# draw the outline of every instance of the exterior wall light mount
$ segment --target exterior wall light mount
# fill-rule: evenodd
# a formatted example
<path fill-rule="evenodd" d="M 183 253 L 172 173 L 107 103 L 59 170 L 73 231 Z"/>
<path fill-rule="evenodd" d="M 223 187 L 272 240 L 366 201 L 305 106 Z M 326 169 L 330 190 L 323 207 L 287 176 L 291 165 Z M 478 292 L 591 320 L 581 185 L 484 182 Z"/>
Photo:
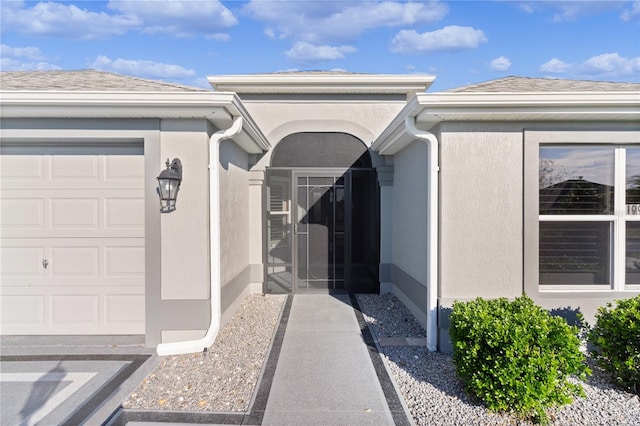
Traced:
<path fill-rule="evenodd" d="M 162 171 L 157 178 L 159 187 L 158 191 L 160 198 L 161 212 L 166 213 L 173 212 L 176 208 L 176 203 L 178 191 L 182 180 L 182 165 L 180 159 L 174 158 L 171 162 L 167 158 L 166 165 L 166 169 Z"/>

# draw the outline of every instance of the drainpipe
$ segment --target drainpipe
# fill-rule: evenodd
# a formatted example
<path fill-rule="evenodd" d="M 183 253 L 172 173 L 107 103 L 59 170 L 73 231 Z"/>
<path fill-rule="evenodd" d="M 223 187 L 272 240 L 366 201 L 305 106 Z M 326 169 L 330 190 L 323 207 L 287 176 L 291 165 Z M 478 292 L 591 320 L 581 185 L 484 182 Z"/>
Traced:
<path fill-rule="evenodd" d="M 428 251 L 427 272 L 428 282 L 427 341 L 427 347 L 429 351 L 437 351 L 437 318 L 438 314 L 437 307 L 438 279 L 438 175 L 439 171 L 438 160 L 438 139 L 433 133 L 417 129 L 415 125 L 415 117 L 405 117 L 405 129 L 407 133 L 416 139 L 426 142 L 428 148 L 429 156 L 428 197 L 428 222 L 427 226 L 428 232 Z"/>
<path fill-rule="evenodd" d="M 219 143 L 240 133 L 243 123 L 242 117 L 237 117 L 230 128 L 216 132 L 210 137 L 209 146 L 209 204 L 210 218 L 209 222 L 210 236 L 210 288 L 211 318 L 209 327 L 204 337 L 196 340 L 159 344 L 156 349 L 159 356 L 174 355 L 201 352 L 209 348 L 214 342 L 220 329 L 221 316 L 220 291 L 221 287 L 220 240 L 220 214 L 219 191 Z"/>

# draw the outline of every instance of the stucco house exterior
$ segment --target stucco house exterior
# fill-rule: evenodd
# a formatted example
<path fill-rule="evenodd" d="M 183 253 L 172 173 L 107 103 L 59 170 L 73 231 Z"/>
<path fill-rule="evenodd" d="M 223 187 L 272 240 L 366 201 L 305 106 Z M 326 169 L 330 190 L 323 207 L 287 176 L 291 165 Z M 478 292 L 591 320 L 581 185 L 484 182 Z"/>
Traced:
<path fill-rule="evenodd" d="M 146 346 L 157 346 L 160 354 L 200 351 L 210 345 L 247 293 L 392 292 L 411 310 L 427 331 L 428 349 L 449 351 L 447 313 L 454 300 L 518 296 L 524 292 L 545 308 L 566 315 L 580 311 L 590 320 L 600 304 L 640 294 L 640 84 L 509 77 L 436 93 L 427 91 L 435 77 L 423 75 L 378 75 L 314 72 L 209 77 L 212 91 L 88 70 L 84 71 L 8 72 L 0 74 L 1 334 L 144 334 Z M 157 179 L 167 160 L 180 159 L 182 178 L 174 211 L 161 212 Z"/>

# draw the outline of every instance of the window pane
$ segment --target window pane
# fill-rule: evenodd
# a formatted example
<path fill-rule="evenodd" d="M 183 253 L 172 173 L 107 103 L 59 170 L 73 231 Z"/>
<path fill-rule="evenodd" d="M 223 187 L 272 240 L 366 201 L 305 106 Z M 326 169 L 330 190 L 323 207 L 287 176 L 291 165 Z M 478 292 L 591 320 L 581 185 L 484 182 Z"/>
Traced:
<path fill-rule="evenodd" d="M 626 234 L 626 284 L 640 284 L 640 222 L 627 222 L 626 227 L 627 229 Z"/>
<path fill-rule="evenodd" d="M 539 224 L 540 241 L 539 246 L 539 282 L 543 285 L 591 285 L 604 284 L 609 285 L 611 281 L 611 222 L 543 222 Z"/>
<path fill-rule="evenodd" d="M 605 214 L 613 214 L 614 208 L 614 148 L 604 147 L 545 147 L 540 149 L 539 168 L 539 212 L 543 215 Z"/>
<path fill-rule="evenodd" d="M 626 180 L 627 184 L 626 189 L 626 205 L 636 205 L 635 210 L 637 211 L 640 204 L 640 148 L 628 148 L 626 151 Z"/>

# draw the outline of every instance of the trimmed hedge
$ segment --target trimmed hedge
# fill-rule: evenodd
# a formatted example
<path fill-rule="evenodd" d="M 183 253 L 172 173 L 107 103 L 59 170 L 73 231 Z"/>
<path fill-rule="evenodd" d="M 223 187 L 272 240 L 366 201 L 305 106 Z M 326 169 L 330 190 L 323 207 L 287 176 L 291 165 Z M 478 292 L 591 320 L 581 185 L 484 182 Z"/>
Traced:
<path fill-rule="evenodd" d="M 580 350 L 579 328 L 568 325 L 563 318 L 551 316 L 547 311 L 535 305 L 529 297 L 523 295 L 511 302 L 505 298 L 486 300 L 481 298 L 468 302 L 454 302 L 452 311 L 450 333 L 453 345 L 453 358 L 458 376 L 462 380 L 467 392 L 484 402 L 489 410 L 503 412 L 512 412 L 520 417 L 543 423 L 548 423 L 547 409 L 572 402 L 574 396 L 585 396 L 581 386 L 566 380 L 572 375 L 582 378 L 591 373 L 585 362 L 585 356 Z"/>
<path fill-rule="evenodd" d="M 618 300 L 615 307 L 610 303 L 598 309 L 596 316 L 596 323 L 589 335 L 589 341 L 597 347 L 591 352 L 600 367 L 611 373 L 615 382 L 625 389 L 640 395 L 640 295 L 630 299 Z"/>

